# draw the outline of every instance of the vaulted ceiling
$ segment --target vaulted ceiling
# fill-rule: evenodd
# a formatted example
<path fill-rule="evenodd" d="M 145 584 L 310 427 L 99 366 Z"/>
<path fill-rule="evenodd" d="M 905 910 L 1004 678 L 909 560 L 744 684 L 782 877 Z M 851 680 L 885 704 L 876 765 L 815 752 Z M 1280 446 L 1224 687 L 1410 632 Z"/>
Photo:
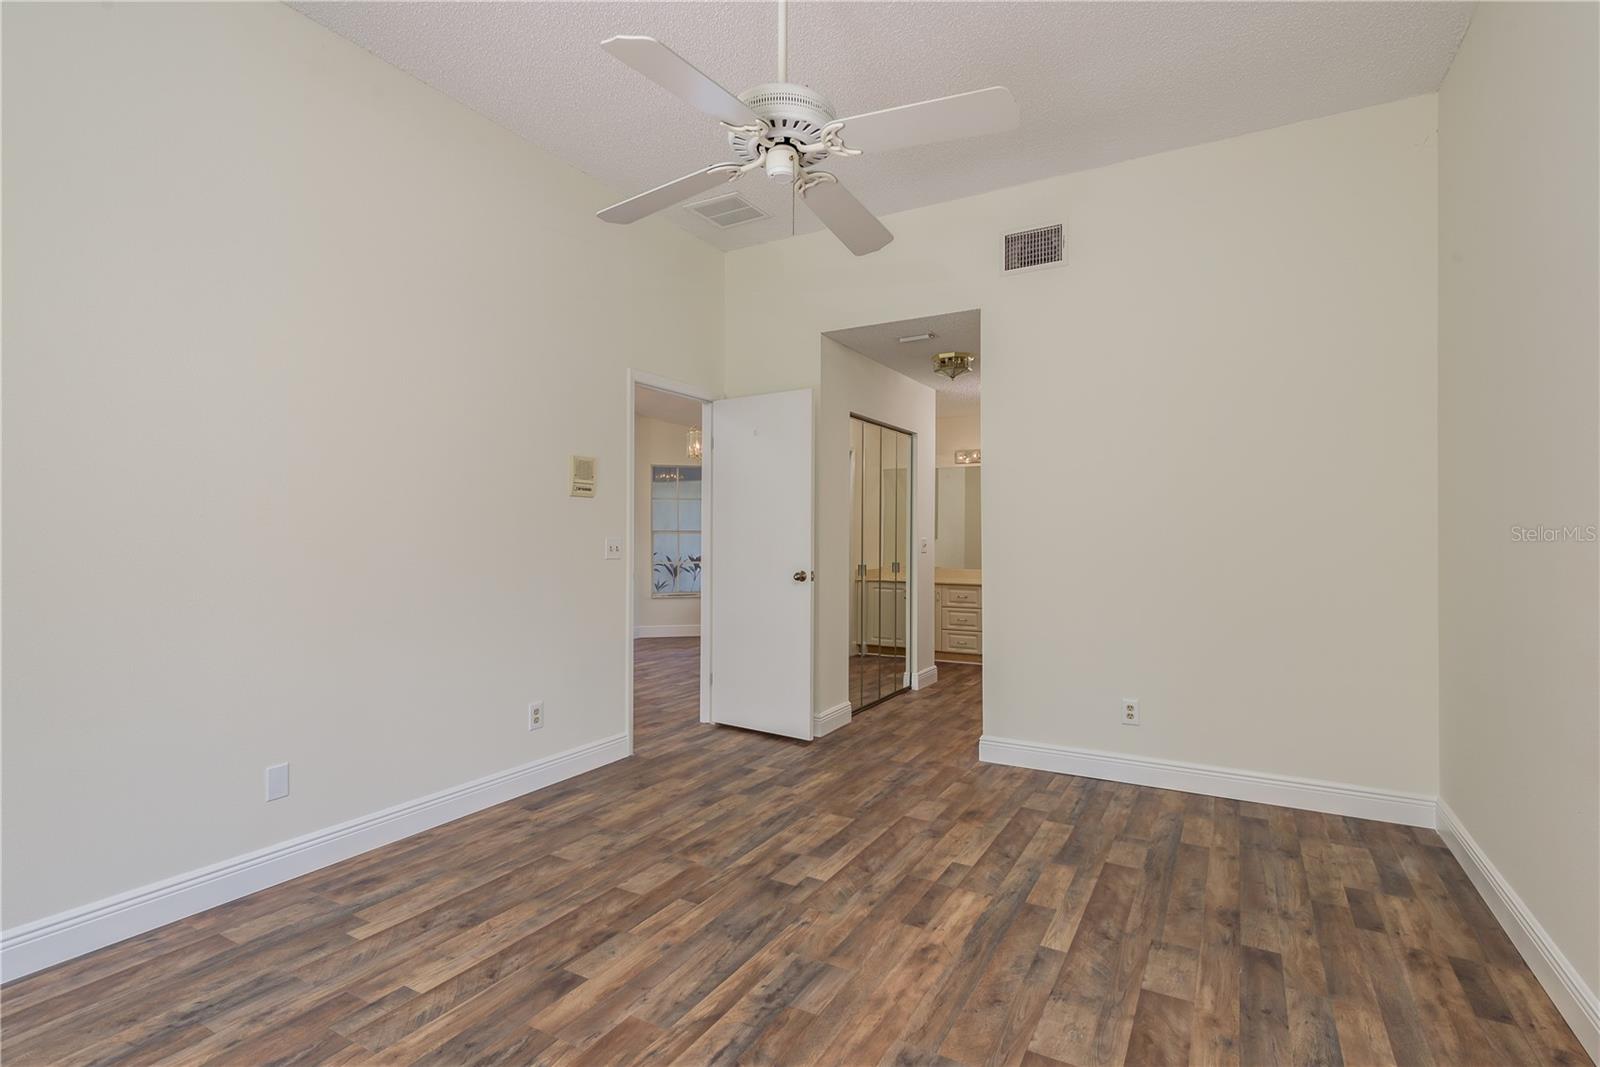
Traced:
<path fill-rule="evenodd" d="M 1021 106 L 1022 127 L 1013 132 L 828 163 L 860 200 L 881 215 L 1135 157 L 1436 90 L 1471 17 L 1470 3 L 904 2 L 797 2 L 789 9 L 789 77 L 826 95 L 842 116 L 998 84 L 1009 86 Z M 721 127 L 600 50 L 599 41 L 615 34 L 654 35 L 734 92 L 776 79 L 776 3 L 476 3 L 300 2 L 293 7 L 605 183 L 621 198 L 730 157 Z M 724 230 L 680 205 L 663 216 L 721 249 L 778 239 L 791 233 L 789 189 L 754 175 L 733 186 L 770 216 Z M 799 232 L 819 228 L 802 205 L 794 215 Z"/>

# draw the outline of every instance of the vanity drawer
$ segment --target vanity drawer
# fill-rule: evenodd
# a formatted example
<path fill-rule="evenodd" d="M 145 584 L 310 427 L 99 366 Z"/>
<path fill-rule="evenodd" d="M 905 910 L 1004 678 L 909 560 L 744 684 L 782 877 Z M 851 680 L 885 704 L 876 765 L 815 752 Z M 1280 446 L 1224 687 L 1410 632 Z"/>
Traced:
<path fill-rule="evenodd" d="M 981 632 L 982 628 L 981 619 L 981 610 L 946 606 L 943 611 L 943 621 L 945 629 L 949 630 Z"/>
<path fill-rule="evenodd" d="M 947 631 L 945 635 L 944 646 L 946 650 L 950 651 L 970 653 L 981 653 L 981 633 Z"/>
<path fill-rule="evenodd" d="M 971 586 L 948 585 L 941 587 L 943 591 L 942 604 L 948 606 L 981 607 L 981 586 Z"/>

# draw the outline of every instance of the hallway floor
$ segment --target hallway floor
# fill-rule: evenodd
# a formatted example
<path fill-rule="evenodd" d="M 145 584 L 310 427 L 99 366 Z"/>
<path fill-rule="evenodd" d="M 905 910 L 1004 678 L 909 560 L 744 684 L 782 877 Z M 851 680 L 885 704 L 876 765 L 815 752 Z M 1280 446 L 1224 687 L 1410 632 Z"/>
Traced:
<path fill-rule="evenodd" d="M 896 697 L 829 737 L 807 744 L 697 723 L 694 639 L 639 641 L 636 756 L 8 985 L 3 992 L 3 1055 L 7 1065 L 129 1063 L 840 1064 L 1428 1064 L 1587 1063 L 1584 1053 L 1437 835 L 1428 831 L 978 763 L 981 668 L 943 664 L 936 687 Z"/>

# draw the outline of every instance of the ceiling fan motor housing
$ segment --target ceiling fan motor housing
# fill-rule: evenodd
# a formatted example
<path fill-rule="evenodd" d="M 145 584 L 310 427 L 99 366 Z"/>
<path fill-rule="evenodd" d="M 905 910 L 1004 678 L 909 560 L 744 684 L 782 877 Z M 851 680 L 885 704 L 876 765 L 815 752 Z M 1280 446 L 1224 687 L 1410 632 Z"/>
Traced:
<path fill-rule="evenodd" d="M 822 129 L 835 119 L 832 105 L 817 91 L 796 83 L 777 82 L 758 85 L 739 94 L 739 98 L 769 125 L 771 138 L 780 143 L 813 143 L 820 138 Z M 759 136 L 736 130 L 729 133 L 729 145 L 738 157 L 747 162 L 759 156 Z"/>

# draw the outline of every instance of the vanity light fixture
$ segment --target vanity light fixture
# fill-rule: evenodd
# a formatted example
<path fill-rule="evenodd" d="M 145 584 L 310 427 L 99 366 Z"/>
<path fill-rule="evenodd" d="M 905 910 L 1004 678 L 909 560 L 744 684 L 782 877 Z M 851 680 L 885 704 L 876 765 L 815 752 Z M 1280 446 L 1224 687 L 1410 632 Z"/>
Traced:
<path fill-rule="evenodd" d="M 686 453 L 688 458 L 698 460 L 702 458 L 703 447 L 702 442 L 702 431 L 698 428 L 692 428 L 687 431 L 687 444 Z"/>

